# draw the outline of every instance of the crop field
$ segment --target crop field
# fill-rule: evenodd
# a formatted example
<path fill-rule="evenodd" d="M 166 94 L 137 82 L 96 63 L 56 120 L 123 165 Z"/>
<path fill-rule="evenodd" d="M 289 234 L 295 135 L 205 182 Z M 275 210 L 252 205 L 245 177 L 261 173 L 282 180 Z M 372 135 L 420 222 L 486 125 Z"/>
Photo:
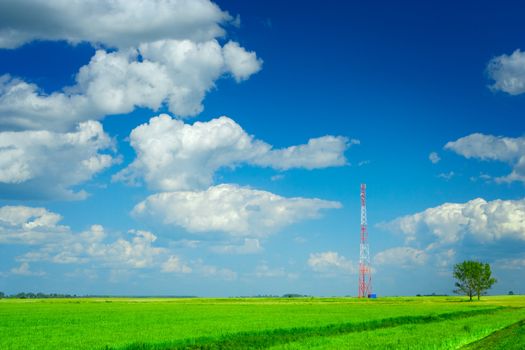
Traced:
<path fill-rule="evenodd" d="M 216 299 L 91 298 L 86 299 L 0 299 L 0 349 L 113 349 L 117 350 L 148 349 L 164 350 L 171 349 L 391 349 L 525 349 L 525 296 L 500 297 L 485 297 L 479 302 L 469 302 L 460 297 L 409 297 L 371 299 L 339 298 L 310 298 L 282 299 L 278 298 Z"/>

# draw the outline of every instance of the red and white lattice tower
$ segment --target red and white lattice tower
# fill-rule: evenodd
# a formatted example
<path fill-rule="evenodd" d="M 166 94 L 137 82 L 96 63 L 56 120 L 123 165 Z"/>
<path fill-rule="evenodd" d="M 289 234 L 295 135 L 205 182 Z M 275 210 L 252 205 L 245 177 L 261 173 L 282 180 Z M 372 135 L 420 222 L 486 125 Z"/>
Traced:
<path fill-rule="evenodd" d="M 369 250 L 367 226 L 366 197 L 366 184 L 361 184 L 361 192 L 360 196 L 361 200 L 361 222 L 360 239 L 361 237 L 360 246 L 359 273 L 359 289 L 358 296 L 359 298 L 368 297 L 372 293 L 371 284 L 370 254 Z"/>

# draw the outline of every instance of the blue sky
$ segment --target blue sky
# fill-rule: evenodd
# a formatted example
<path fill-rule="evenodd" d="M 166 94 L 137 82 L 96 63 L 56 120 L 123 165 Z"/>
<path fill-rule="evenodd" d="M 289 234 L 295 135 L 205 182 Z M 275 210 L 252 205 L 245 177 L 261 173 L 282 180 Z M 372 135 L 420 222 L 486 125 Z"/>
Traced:
<path fill-rule="evenodd" d="M 380 295 L 452 293 L 452 265 L 467 258 L 490 262 L 499 281 L 490 293 L 524 292 L 525 252 L 525 140 L 522 121 L 525 104 L 525 58 L 521 17 L 524 7 L 516 2 L 353 2 L 298 2 L 186 1 L 142 4 L 138 1 L 94 2 L 90 6 L 25 0 L 0 4 L 0 290 L 8 293 L 35 291 L 85 294 L 221 296 L 296 293 L 315 295 L 356 295 L 359 246 L 359 183 L 368 185 L 368 220 L 374 291 Z M 43 15 L 37 19 L 29 17 L 28 7 Z"/>

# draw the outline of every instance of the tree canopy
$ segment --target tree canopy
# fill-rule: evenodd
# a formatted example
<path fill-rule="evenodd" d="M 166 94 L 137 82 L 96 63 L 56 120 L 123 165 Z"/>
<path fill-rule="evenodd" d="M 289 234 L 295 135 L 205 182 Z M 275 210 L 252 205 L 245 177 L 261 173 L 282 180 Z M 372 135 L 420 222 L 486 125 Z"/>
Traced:
<path fill-rule="evenodd" d="M 464 261 L 455 265 L 453 275 L 456 280 L 455 285 L 457 289 L 453 291 L 458 294 L 465 294 L 469 296 L 470 300 L 472 300 L 473 295 L 477 295 L 478 301 L 481 295 L 486 293 L 486 290 L 490 289 L 497 280 L 492 277 L 491 269 L 489 264 L 476 261 Z"/>

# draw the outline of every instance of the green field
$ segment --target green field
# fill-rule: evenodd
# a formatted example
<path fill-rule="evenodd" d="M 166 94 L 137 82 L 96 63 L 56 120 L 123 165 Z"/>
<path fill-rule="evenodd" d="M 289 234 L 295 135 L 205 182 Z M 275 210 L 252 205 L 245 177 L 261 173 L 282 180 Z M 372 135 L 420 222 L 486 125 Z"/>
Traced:
<path fill-rule="evenodd" d="M 0 299 L 0 349 L 159 349 L 306 349 L 454 349 L 458 348 L 473 349 L 495 348 L 508 349 L 525 349 L 525 296 L 509 296 L 505 297 L 485 297 L 481 302 L 469 302 L 459 297 L 430 297 L 363 299 L 348 298 L 248 299 L 166 299 L 133 298 L 85 299 Z"/>

